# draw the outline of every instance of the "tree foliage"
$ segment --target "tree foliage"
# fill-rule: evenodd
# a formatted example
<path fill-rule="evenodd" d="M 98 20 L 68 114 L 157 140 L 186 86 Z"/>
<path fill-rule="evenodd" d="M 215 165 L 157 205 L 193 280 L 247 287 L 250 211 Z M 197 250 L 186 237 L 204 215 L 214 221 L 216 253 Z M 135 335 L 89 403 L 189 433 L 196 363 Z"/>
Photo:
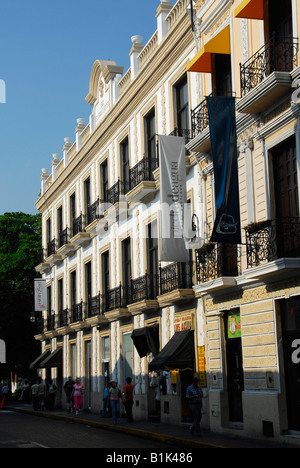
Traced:
<path fill-rule="evenodd" d="M 41 247 L 41 215 L 32 215 L 18 212 L 16 213 L 6 213 L 0 216 L 0 338 L 6 342 L 7 348 L 7 359 L 9 370 L 13 368 L 25 368 L 33 360 L 36 347 L 34 337 L 35 330 L 29 320 L 33 305 L 34 295 L 33 297 L 34 279 L 37 275 L 35 270 L 36 262 L 36 253 Z"/>

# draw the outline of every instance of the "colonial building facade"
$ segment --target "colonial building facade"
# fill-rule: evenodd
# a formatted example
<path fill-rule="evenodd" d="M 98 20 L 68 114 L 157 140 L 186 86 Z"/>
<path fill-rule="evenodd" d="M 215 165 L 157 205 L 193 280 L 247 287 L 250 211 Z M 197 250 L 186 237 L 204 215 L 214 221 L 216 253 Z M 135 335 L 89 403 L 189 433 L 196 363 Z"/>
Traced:
<path fill-rule="evenodd" d="M 155 418 L 174 424 L 188 421 L 189 413 L 184 392 L 194 373 L 198 374 L 205 393 L 203 426 L 212 430 L 289 440 L 300 432 L 300 409 L 298 401 L 300 322 L 300 228 L 298 188 L 300 177 L 299 109 L 297 88 L 300 75 L 298 44 L 300 13 L 297 0 L 201 0 L 197 2 L 178 0 L 175 4 L 162 0 L 157 10 L 157 29 L 145 47 L 140 36 L 133 36 L 129 70 L 123 74 L 123 68 L 112 61 L 96 60 L 92 68 L 87 102 L 92 106 L 89 124 L 78 118 L 74 142 L 66 137 L 62 155 L 54 154 L 50 173 L 43 168 L 40 198 L 36 205 L 43 218 L 43 248 L 36 266 L 47 283 L 47 309 L 40 318 L 36 339 L 41 341 L 42 354 L 35 364 L 45 378 L 55 378 L 64 401 L 62 386 L 68 375 L 81 377 L 86 385 L 85 406 L 100 411 L 105 382 L 114 378 L 122 386 L 129 375 L 135 383 L 134 417 L 138 419 Z M 209 122 L 206 97 L 210 95 L 236 97 L 240 210 L 243 242 L 239 245 L 209 243 L 216 213 L 214 179 Z M 160 176 L 158 134 L 183 136 L 186 140 L 187 194 L 199 243 L 195 242 L 186 263 L 160 262 Z M 172 363 L 165 355 L 172 353 Z"/>

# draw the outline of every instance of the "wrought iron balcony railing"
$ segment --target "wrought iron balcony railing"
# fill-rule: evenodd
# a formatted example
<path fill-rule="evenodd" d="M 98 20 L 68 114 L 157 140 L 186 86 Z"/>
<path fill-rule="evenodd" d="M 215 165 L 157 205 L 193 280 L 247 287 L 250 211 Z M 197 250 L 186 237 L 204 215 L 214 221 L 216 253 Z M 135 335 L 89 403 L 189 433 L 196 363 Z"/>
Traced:
<path fill-rule="evenodd" d="M 97 296 L 92 297 L 88 298 L 87 302 L 86 303 L 86 317 L 90 318 L 101 314 L 101 297 L 99 293 Z"/>
<path fill-rule="evenodd" d="M 193 286 L 194 262 L 181 263 L 177 262 L 169 265 L 165 267 L 160 268 L 160 295 L 162 295 L 173 291 L 177 289 L 191 289 Z"/>
<path fill-rule="evenodd" d="M 245 228 L 246 236 L 247 262 L 248 268 L 256 266 L 285 257 L 290 258 L 300 257 L 300 217 L 290 217 L 288 218 L 284 218 L 272 220 L 267 220 L 260 223 L 253 223 Z"/>
<path fill-rule="evenodd" d="M 101 207 L 101 203 L 102 203 L 98 198 L 93 204 L 88 207 L 87 214 L 86 213 L 87 225 L 88 225 L 92 223 L 97 219 L 103 218 L 103 215 L 100 215 Z"/>
<path fill-rule="evenodd" d="M 45 253 L 44 249 L 40 249 L 36 254 L 36 265 L 41 265 L 39 264 L 44 263 L 45 257 Z"/>
<path fill-rule="evenodd" d="M 191 111 L 191 116 L 192 128 L 191 132 L 192 134 L 192 138 L 194 138 L 202 132 L 206 128 L 209 126 L 209 119 L 207 103 L 207 98 L 205 98 L 196 108 Z M 215 88 L 212 93 L 208 96 L 232 96 L 235 94 L 231 92 L 227 93 L 223 92 L 225 91 L 220 91 Z"/>
<path fill-rule="evenodd" d="M 69 230 L 67 227 L 66 229 L 59 233 L 58 244 L 58 248 L 62 247 L 62 246 L 67 244 L 69 241 Z"/>
<path fill-rule="evenodd" d="M 197 282 L 199 284 L 225 276 L 239 276 L 240 264 L 238 254 L 238 245 L 228 244 L 218 244 L 210 243 L 212 244 L 207 244 L 200 249 L 196 250 L 196 268 Z"/>
<path fill-rule="evenodd" d="M 126 306 L 126 302 L 124 293 L 124 289 L 122 285 L 112 289 L 107 290 L 101 297 L 101 311 L 102 313 L 107 312 L 121 308 L 125 308 Z"/>
<path fill-rule="evenodd" d="M 159 288 L 158 275 L 149 275 L 147 272 L 144 276 L 131 280 L 130 303 L 136 303 L 145 300 L 155 300 L 159 292 Z"/>
<path fill-rule="evenodd" d="M 158 166 L 158 159 L 150 159 L 145 156 L 142 160 L 137 163 L 134 167 L 130 169 L 130 185 L 129 189 L 131 190 L 139 184 L 144 181 L 154 181 L 153 172 Z"/>
<path fill-rule="evenodd" d="M 108 189 L 105 198 L 105 202 L 106 202 L 111 205 L 113 205 L 119 202 L 120 200 L 121 195 L 125 195 L 129 190 L 129 182 L 125 183 L 120 180 L 118 180 L 118 182 Z"/>
<path fill-rule="evenodd" d="M 68 325 L 69 315 L 69 311 L 68 309 L 64 309 L 66 310 L 59 311 L 58 318 L 58 325 L 59 327 L 63 327 Z"/>
<path fill-rule="evenodd" d="M 55 330 L 55 328 L 56 316 L 54 315 L 49 315 L 47 318 L 47 331 L 51 331 Z"/>
<path fill-rule="evenodd" d="M 209 126 L 209 118 L 208 113 L 207 102 L 206 97 L 196 108 L 191 111 L 192 131 L 193 138 L 194 138 L 203 131 L 203 130 Z"/>
<path fill-rule="evenodd" d="M 80 303 L 72 305 L 71 309 L 71 313 L 70 322 L 71 323 L 81 322 L 83 319 L 83 305 L 81 301 Z"/>
<path fill-rule="evenodd" d="M 50 256 L 55 254 L 56 252 L 56 239 L 54 239 L 48 243 L 47 248 L 47 256 L 50 257 Z"/>
<path fill-rule="evenodd" d="M 79 217 L 73 220 L 73 224 L 72 235 L 73 237 L 80 233 L 84 231 L 84 222 L 82 213 Z"/>
<path fill-rule="evenodd" d="M 241 91 L 243 97 L 272 73 L 275 71 L 286 72 L 290 72 L 297 66 L 298 38 L 272 36 L 272 38 L 245 63 L 240 65 L 241 81 Z"/>

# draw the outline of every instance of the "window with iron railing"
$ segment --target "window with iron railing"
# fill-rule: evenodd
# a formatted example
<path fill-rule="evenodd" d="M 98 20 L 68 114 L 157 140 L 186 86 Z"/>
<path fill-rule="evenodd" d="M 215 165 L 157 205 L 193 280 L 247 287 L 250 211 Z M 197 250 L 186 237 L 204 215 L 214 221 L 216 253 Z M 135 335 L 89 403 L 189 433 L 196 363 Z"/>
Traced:
<path fill-rule="evenodd" d="M 298 39 L 289 37 L 281 37 L 273 35 L 269 41 L 250 58 L 244 63 L 240 65 L 241 87 L 241 94 L 244 96 L 253 89 L 272 73 L 276 71 L 281 72 L 291 72 L 297 65 Z"/>
<path fill-rule="evenodd" d="M 268 220 L 257 223 L 253 223 L 245 228 L 246 236 L 247 262 L 248 269 L 250 268 L 285 257 L 288 258 L 300 258 L 300 217 L 289 217 L 280 219 Z"/>
<path fill-rule="evenodd" d="M 222 277 L 234 277 L 239 275 L 240 271 L 240 258 L 238 248 L 238 246 L 234 244 L 221 244 L 209 243 L 204 245 L 201 249 L 196 250 L 196 268 L 197 282 L 199 284 Z"/>

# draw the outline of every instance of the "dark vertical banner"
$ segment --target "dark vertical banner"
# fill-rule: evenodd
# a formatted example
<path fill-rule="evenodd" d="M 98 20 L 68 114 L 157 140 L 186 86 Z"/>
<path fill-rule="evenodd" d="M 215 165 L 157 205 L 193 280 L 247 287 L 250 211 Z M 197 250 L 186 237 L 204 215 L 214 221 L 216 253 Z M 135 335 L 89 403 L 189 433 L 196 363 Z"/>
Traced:
<path fill-rule="evenodd" d="M 209 117 L 210 131 L 215 181 L 215 192 L 217 211 L 211 242 L 235 244 L 241 244 L 241 234 L 240 211 L 239 194 L 238 171 L 238 162 L 235 108 L 235 98 L 229 97 L 207 97 L 207 102 Z"/>

